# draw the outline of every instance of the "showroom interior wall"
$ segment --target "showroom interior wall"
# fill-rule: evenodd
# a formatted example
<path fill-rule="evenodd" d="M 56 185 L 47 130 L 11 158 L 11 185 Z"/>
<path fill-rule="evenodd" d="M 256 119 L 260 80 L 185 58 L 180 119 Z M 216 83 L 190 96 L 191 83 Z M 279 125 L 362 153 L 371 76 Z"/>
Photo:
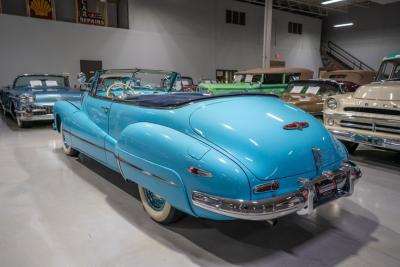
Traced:
<path fill-rule="evenodd" d="M 314 71 L 314 76 L 318 75 L 318 71 L 322 64 L 320 50 L 321 35 L 322 21 L 319 19 L 276 10 L 273 10 L 272 37 L 272 41 L 271 48 L 272 46 L 271 57 L 273 58 L 279 57 L 286 62 L 286 66 L 293 67 L 303 67 L 308 68 Z M 288 22 L 293 22 L 302 24 L 303 32 L 301 35 L 288 33 Z"/>
<path fill-rule="evenodd" d="M 4 14 L 0 15 L 0 70 L 0 85 L 8 84 L 19 73 L 47 72 L 58 73 L 70 73 L 73 78 L 80 70 L 80 60 L 102 60 L 104 68 L 118 68 L 135 67 L 171 69 L 178 70 L 197 79 L 204 77 L 215 78 L 215 69 L 244 69 L 262 66 L 263 7 L 230 0 L 205 0 L 201 1 L 191 0 L 172 0 L 164 1 L 162 6 L 158 0 L 129 0 L 129 29 L 108 28 L 56 21 L 49 21 Z M 279 54 L 282 60 L 286 60 L 287 66 L 303 66 L 316 70 L 321 66 L 319 54 L 321 20 L 284 12 L 273 10 L 273 21 L 272 46 L 273 54 Z M 239 10 L 246 13 L 246 26 L 242 26 L 225 23 L 225 9 Z M 287 25 L 288 21 L 303 23 L 303 35 L 288 34 Z"/>
<path fill-rule="evenodd" d="M 400 3 L 399 2 L 380 6 L 377 4 L 372 8 L 367 9 L 363 8 L 351 8 L 348 14 L 332 14 L 323 22 L 323 39 L 328 41 L 330 40 L 336 43 L 367 64 L 376 69 L 379 67 L 380 62 L 384 56 L 393 53 L 397 53 L 400 51 L 399 47 L 400 39 L 400 23 L 398 11 L 400 8 Z M 333 24 L 344 23 L 345 22 L 353 22 L 355 26 L 344 28 L 333 28 Z"/>

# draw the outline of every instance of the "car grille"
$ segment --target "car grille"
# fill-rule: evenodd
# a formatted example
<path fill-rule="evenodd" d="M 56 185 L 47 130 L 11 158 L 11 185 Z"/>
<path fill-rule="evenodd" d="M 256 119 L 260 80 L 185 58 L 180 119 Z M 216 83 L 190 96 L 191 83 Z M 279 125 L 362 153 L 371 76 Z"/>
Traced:
<path fill-rule="evenodd" d="M 351 128 L 364 130 L 368 130 L 374 132 L 392 133 L 396 134 L 400 134 L 400 121 L 397 125 L 386 125 L 382 123 L 373 121 L 369 122 L 362 122 L 354 120 L 341 120 L 339 124 L 342 127 L 347 128 Z"/>
<path fill-rule="evenodd" d="M 400 116 L 400 110 L 383 109 L 379 108 L 374 108 L 356 107 L 345 107 L 344 110 L 345 111 L 359 112 L 376 114 L 387 115 L 391 115 Z"/>

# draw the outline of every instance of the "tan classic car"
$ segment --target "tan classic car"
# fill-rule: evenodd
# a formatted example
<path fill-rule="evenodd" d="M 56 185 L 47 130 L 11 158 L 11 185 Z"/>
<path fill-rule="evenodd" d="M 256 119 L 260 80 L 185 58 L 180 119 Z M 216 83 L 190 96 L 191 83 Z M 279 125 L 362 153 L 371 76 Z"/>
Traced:
<path fill-rule="evenodd" d="M 347 94 L 331 97 L 326 100 L 324 106 L 324 122 L 326 126 L 338 139 L 343 141 L 351 154 L 354 152 L 360 143 L 369 145 L 381 148 L 400 151 L 400 54 L 394 54 L 384 58 L 380 68 L 375 82 L 359 87 L 354 94 Z"/>
<path fill-rule="evenodd" d="M 343 88 L 341 83 L 331 80 L 315 79 L 317 80 L 300 80 L 289 82 L 287 89 L 284 92 L 280 98 L 284 101 L 295 105 L 309 113 L 317 117 L 322 117 L 323 111 L 323 106 L 324 102 L 328 97 L 339 94 L 342 94 L 346 92 Z"/>
<path fill-rule="evenodd" d="M 337 70 L 333 71 L 328 71 L 321 74 L 321 78 L 334 80 L 344 84 L 345 89 L 349 92 L 354 92 L 359 86 L 367 84 L 373 82 L 376 76 L 376 72 L 375 71 L 363 70 Z"/>

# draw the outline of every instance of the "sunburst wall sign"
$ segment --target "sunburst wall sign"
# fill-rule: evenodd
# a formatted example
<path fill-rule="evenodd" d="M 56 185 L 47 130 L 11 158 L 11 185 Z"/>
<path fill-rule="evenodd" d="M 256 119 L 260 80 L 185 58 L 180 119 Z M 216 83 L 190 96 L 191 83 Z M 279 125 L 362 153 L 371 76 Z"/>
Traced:
<path fill-rule="evenodd" d="M 55 8 L 53 0 L 27 0 L 27 2 L 28 16 L 37 18 L 48 19 L 55 19 Z"/>

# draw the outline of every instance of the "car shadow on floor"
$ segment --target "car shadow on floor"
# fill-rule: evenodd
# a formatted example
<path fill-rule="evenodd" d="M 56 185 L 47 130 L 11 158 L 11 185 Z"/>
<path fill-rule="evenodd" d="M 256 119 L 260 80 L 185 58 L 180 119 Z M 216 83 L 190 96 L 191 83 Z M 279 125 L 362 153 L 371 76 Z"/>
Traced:
<path fill-rule="evenodd" d="M 322 212 L 309 217 L 304 217 L 293 215 L 282 218 L 277 225 L 273 227 L 264 222 L 241 221 L 241 220 L 225 222 L 213 221 L 187 216 L 174 224 L 167 226 L 160 225 L 154 222 L 147 216 L 139 203 L 140 200 L 136 184 L 125 181 L 121 175 L 107 168 L 86 156 L 80 155 L 78 159 L 65 157 L 60 149 L 56 151 L 61 160 L 67 163 L 77 175 L 100 190 L 107 196 L 108 203 L 122 216 L 153 239 L 189 257 L 192 261 L 201 266 L 210 266 L 221 262 L 242 265 L 260 265 L 265 266 L 269 264 L 276 266 L 284 265 L 289 266 L 299 265 L 316 266 L 333 266 L 354 255 L 368 243 L 375 240 L 371 235 L 379 225 L 378 219 L 366 210 L 349 200 L 339 200 L 359 212 L 353 213 L 341 208 L 337 209 L 337 204 L 330 203 L 320 208 Z M 105 180 L 134 197 L 135 203 L 130 202 L 130 197 L 124 202 L 112 186 L 104 185 Z M 96 175 L 82 175 L 82 171 L 77 170 L 83 166 Z M 103 177 L 103 181 L 96 176 Z M 204 251 L 199 253 L 199 248 Z"/>
<path fill-rule="evenodd" d="M 351 157 L 351 159 L 365 165 L 369 165 L 374 166 L 385 169 L 385 171 L 396 171 L 396 172 L 400 171 L 400 152 L 386 150 L 376 149 L 372 147 L 366 146 L 360 146 Z"/>

